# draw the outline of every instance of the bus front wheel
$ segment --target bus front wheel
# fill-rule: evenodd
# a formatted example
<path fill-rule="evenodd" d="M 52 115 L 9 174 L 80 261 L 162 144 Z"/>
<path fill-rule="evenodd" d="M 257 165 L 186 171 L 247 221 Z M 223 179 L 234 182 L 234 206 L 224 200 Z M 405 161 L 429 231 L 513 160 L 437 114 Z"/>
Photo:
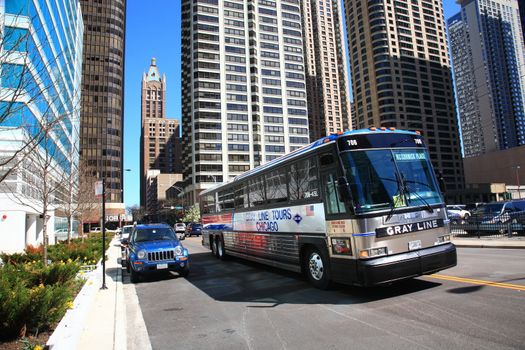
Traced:
<path fill-rule="evenodd" d="M 306 272 L 309 282 L 317 288 L 322 289 L 328 289 L 330 282 L 330 269 L 328 260 L 326 256 L 317 248 L 313 247 L 308 250 L 305 255 L 304 264 L 304 271 Z"/>

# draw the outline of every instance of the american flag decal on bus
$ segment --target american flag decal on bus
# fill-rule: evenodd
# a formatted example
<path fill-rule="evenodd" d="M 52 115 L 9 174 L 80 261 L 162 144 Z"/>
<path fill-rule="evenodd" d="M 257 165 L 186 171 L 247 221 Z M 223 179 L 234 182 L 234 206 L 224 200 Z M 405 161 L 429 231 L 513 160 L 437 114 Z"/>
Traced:
<path fill-rule="evenodd" d="M 306 208 L 306 216 L 314 216 L 315 212 L 314 214 L 314 205 L 307 205 Z"/>

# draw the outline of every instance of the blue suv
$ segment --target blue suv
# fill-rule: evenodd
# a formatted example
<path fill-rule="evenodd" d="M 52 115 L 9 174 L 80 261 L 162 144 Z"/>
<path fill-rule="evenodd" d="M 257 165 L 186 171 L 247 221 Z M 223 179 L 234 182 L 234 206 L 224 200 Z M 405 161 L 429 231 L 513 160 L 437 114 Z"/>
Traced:
<path fill-rule="evenodd" d="M 146 225 L 137 225 L 133 230 L 129 239 L 126 257 L 126 267 L 131 276 L 131 280 L 134 284 L 139 281 L 141 275 L 165 271 L 177 271 L 182 277 L 186 277 L 189 273 L 189 254 L 187 249 L 185 249 L 177 238 L 175 231 L 168 224 L 148 224 Z"/>

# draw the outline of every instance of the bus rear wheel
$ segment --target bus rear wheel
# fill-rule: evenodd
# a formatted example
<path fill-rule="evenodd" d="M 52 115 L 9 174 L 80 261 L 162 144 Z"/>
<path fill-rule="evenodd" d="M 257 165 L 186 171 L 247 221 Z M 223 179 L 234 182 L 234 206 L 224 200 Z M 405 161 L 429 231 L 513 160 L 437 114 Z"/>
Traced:
<path fill-rule="evenodd" d="M 216 246 L 216 257 L 220 259 L 221 260 L 226 260 L 226 254 L 222 237 L 220 236 L 216 236 L 214 241 Z"/>
<path fill-rule="evenodd" d="M 210 236 L 210 244 L 213 256 L 217 256 L 217 252 L 216 237 L 214 236 Z"/>
<path fill-rule="evenodd" d="M 306 272 L 309 282 L 317 288 L 322 289 L 328 289 L 330 285 L 330 269 L 328 260 L 324 254 L 317 248 L 311 248 L 305 253 L 304 266 L 304 271 Z"/>

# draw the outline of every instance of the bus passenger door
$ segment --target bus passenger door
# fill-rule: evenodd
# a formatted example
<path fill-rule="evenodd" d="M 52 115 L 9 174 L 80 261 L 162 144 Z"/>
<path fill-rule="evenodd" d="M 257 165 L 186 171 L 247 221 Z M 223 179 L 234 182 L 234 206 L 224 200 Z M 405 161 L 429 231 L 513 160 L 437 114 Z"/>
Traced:
<path fill-rule="evenodd" d="M 347 214 L 347 210 L 344 203 L 340 201 L 340 198 L 337 183 L 337 172 L 335 168 L 325 171 L 321 171 L 321 183 L 322 185 L 324 202 L 326 219 L 327 221 L 341 218 Z"/>
<path fill-rule="evenodd" d="M 353 231 L 351 217 L 350 213 L 344 202 L 340 200 L 337 181 L 339 177 L 336 167 L 328 169 L 324 169 L 320 172 L 323 200 L 325 209 L 327 241 L 333 280 L 344 283 L 355 283 L 357 280 L 357 274 L 355 254 L 355 241 L 352 235 Z"/>

